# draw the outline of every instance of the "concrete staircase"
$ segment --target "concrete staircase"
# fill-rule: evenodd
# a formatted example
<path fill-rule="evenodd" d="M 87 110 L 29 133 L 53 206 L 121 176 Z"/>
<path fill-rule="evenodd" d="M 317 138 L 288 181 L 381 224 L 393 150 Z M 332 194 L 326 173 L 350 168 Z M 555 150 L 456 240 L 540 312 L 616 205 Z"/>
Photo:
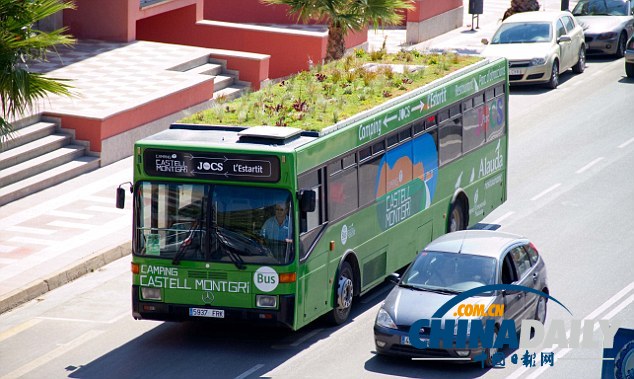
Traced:
<path fill-rule="evenodd" d="M 0 152 L 0 206 L 32 193 L 57 184 L 99 167 L 99 158 L 95 156 L 90 156 L 85 146 L 75 143 L 71 134 L 62 132 L 57 121 L 50 119 L 41 119 L 38 117 L 22 120 L 13 124 L 15 132 Z"/>
<path fill-rule="evenodd" d="M 231 100 L 240 96 L 245 93 L 250 87 L 249 83 L 238 80 L 238 72 L 234 70 L 228 70 L 226 67 L 226 61 L 212 58 L 195 59 L 171 68 L 170 70 L 184 72 L 192 74 L 210 75 L 214 77 L 214 91 L 213 100 Z"/>

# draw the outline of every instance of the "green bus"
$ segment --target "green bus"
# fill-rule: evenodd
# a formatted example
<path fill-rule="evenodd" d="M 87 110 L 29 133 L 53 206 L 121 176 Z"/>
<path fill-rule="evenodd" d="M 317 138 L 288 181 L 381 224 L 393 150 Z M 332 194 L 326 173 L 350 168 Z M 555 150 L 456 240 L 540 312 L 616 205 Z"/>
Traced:
<path fill-rule="evenodd" d="M 297 329 L 326 314 L 336 325 L 347 321 L 353 300 L 382 282 L 387 275 L 409 264 L 426 243 L 446 232 L 464 229 L 476 223 L 507 199 L 508 77 L 506 59 L 485 59 L 318 132 L 286 127 L 260 126 L 248 127 L 174 124 L 168 129 L 136 142 L 134 154 L 132 268 L 132 305 L 134 318 L 158 320 L 221 319 L 269 322 Z M 124 189 L 120 186 L 117 192 L 117 205 L 123 207 Z"/>

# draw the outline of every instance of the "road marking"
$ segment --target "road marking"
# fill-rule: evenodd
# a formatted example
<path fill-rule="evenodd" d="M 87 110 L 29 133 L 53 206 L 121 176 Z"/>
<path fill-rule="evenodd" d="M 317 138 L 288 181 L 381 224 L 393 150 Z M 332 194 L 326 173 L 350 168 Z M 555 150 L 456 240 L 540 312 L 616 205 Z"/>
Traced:
<path fill-rule="evenodd" d="M 631 283 L 609 299 L 583 319 L 586 320 L 594 320 L 611 306 L 634 289 L 634 282 Z M 625 301 L 621 302 L 618 306 L 608 313 L 604 319 L 610 319 L 625 308 L 632 302 L 634 302 L 634 295 L 632 295 Z M 506 378 L 511 379 L 518 378 L 528 370 L 534 368 L 520 367 L 509 376 Z M 573 349 L 571 348 L 562 348 L 556 347 L 560 349 L 555 355 L 556 360 L 560 359 Z M 542 366 L 526 378 L 534 378 L 541 374 L 549 366 Z M 594 326 L 593 331 L 596 331 L 600 325 L 598 322 L 594 322 Z M 568 339 L 570 336 L 570 329 L 565 333 Z M 543 348 L 540 352 L 547 352 Z M 580 342 L 583 338 L 583 335 L 580 340 Z"/>
<path fill-rule="evenodd" d="M 8 253 L 16 249 L 18 248 L 16 246 L 12 246 L 0 245 L 0 253 Z"/>
<path fill-rule="evenodd" d="M 90 214 L 85 214 L 73 212 L 54 210 L 52 210 L 46 213 L 49 215 L 53 215 L 51 216 L 69 218 L 81 220 L 87 220 L 94 217 L 94 215 Z"/>
<path fill-rule="evenodd" d="M 362 304 L 366 304 L 371 302 L 378 297 L 381 296 L 385 295 L 387 292 L 391 290 L 391 287 L 387 287 L 385 288 L 380 290 L 370 296 L 364 297 L 361 301 Z"/>
<path fill-rule="evenodd" d="M 240 375 L 234 378 L 237 379 L 243 379 L 247 377 L 253 373 L 264 367 L 264 364 L 258 364 L 246 371 Z"/>
<path fill-rule="evenodd" d="M 584 166 L 575 172 L 576 174 L 580 174 L 584 172 L 590 168 L 604 159 L 604 157 L 599 157 Z"/>
<path fill-rule="evenodd" d="M 318 334 L 323 329 L 317 329 L 308 333 L 290 345 L 295 347 L 298 346 L 307 340 Z"/>
<path fill-rule="evenodd" d="M 82 200 L 88 200 L 88 201 L 104 203 L 110 204 L 114 207 L 115 203 L 115 199 L 109 197 L 92 195 L 93 196 L 86 196 L 82 197 Z"/>
<path fill-rule="evenodd" d="M 540 198 L 553 191 L 562 185 L 560 184 L 562 183 L 558 183 L 554 185 L 543 191 L 529 200 L 534 201 Z"/>
<path fill-rule="evenodd" d="M 623 148 L 633 143 L 634 143 L 634 138 L 632 138 L 618 146 L 618 148 Z"/>
<path fill-rule="evenodd" d="M 106 331 L 98 331 L 94 330 L 88 332 L 73 340 L 47 353 L 36 358 L 27 364 L 22 366 L 15 370 L 1 377 L 0 379 L 10 379 L 19 378 L 25 375 L 35 369 L 63 355 L 89 341 L 105 332 Z"/>
<path fill-rule="evenodd" d="M 30 320 L 25 322 L 7 330 L 1 333 L 0 334 L 0 342 L 16 335 L 40 323 L 42 321 L 38 319 L 32 319 Z"/>
<path fill-rule="evenodd" d="M 85 224 L 69 222 L 56 220 L 49 223 L 47 225 L 66 228 L 71 228 L 89 230 L 97 228 L 99 226 L 95 225 Z"/>
<path fill-rule="evenodd" d="M 34 238 L 18 236 L 19 237 L 13 237 L 9 239 L 9 242 L 17 242 L 25 244 L 35 244 L 40 245 L 51 246 L 59 243 L 59 241 L 50 240 Z"/>
<path fill-rule="evenodd" d="M 128 210 L 115 208 L 114 206 L 110 207 L 102 206 L 90 206 L 84 209 L 87 211 L 91 211 L 103 213 L 114 213 L 119 214 L 128 212 Z"/>
<path fill-rule="evenodd" d="M 5 229 L 8 231 L 30 234 L 41 235 L 50 235 L 56 232 L 56 230 L 39 228 L 26 227 L 22 226 L 11 226 Z"/>
<path fill-rule="evenodd" d="M 487 225 L 484 229 L 490 229 L 497 225 L 500 225 L 502 221 L 514 214 L 514 212 L 510 211 L 500 217 Z"/>

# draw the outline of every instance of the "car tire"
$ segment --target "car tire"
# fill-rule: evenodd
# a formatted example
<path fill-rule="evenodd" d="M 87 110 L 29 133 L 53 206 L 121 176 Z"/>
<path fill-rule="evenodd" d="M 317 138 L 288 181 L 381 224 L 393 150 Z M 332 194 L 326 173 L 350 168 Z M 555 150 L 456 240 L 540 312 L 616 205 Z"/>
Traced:
<path fill-rule="evenodd" d="M 464 215 L 464 211 L 462 203 L 458 198 L 451 206 L 450 210 L 448 223 L 447 228 L 447 232 L 452 232 L 466 229 L 466 220 Z"/>
<path fill-rule="evenodd" d="M 581 46 L 579 51 L 578 60 L 576 64 L 572 67 L 573 72 L 576 74 L 580 74 L 584 72 L 586 63 L 585 48 L 584 46 Z"/>
<path fill-rule="evenodd" d="M 494 367 L 493 358 L 494 354 L 496 354 L 498 350 L 498 349 L 494 347 L 489 347 L 491 348 L 485 348 L 485 357 L 484 366 L 488 368 Z M 496 326 L 494 333 L 494 339 L 493 337 L 494 344 L 498 337 L 498 327 Z"/>
<path fill-rule="evenodd" d="M 547 85 L 547 87 L 551 89 L 555 89 L 558 87 L 559 83 L 559 65 L 558 60 L 555 60 L 552 65 L 550 78 L 546 85 Z"/>
<path fill-rule="evenodd" d="M 634 78 L 634 63 L 625 62 L 625 70 L 627 77 L 632 78 Z"/>
<path fill-rule="evenodd" d="M 544 296 L 539 296 L 536 307 L 534 319 L 542 323 L 542 324 L 546 324 L 545 323 L 547 312 L 547 300 Z"/>
<path fill-rule="evenodd" d="M 340 266 L 335 297 L 335 306 L 329 314 L 329 320 L 336 325 L 340 325 L 346 322 L 349 316 L 351 310 L 353 297 L 354 297 L 354 274 L 351 266 L 346 260 Z"/>
<path fill-rule="evenodd" d="M 627 41 L 627 37 L 625 33 L 623 32 L 622 32 L 619 37 L 617 48 L 615 55 L 618 59 L 624 57 L 626 48 Z"/>

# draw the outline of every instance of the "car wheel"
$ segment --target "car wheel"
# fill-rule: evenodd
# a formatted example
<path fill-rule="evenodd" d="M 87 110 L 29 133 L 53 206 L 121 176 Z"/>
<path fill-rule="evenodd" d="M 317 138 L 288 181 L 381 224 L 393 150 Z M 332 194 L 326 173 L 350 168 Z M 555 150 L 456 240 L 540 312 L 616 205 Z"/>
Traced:
<path fill-rule="evenodd" d="M 547 87 L 551 89 L 555 89 L 558 87 L 559 83 L 559 65 L 557 60 L 555 60 L 552 66 L 550 79 L 547 84 Z"/>
<path fill-rule="evenodd" d="M 585 52 L 585 48 L 582 46 L 579 51 L 578 60 L 576 64 L 572 68 L 574 73 L 577 74 L 583 73 L 585 69 L 586 61 Z"/>
<path fill-rule="evenodd" d="M 343 262 L 339 271 L 339 276 L 335 301 L 337 302 L 330 314 L 330 321 L 336 325 L 343 324 L 348 318 L 351 310 L 354 291 L 353 281 L 354 279 L 352 267 L 348 262 Z"/>
<path fill-rule="evenodd" d="M 493 361 L 493 356 L 497 353 L 498 349 L 494 347 L 490 347 L 485 349 L 485 353 L 486 357 L 484 363 L 485 367 L 489 367 L 489 368 L 494 366 Z M 498 327 L 496 326 L 494 333 L 494 339 L 493 337 L 494 344 L 498 337 Z"/>
<path fill-rule="evenodd" d="M 625 62 L 625 67 L 626 75 L 630 78 L 634 78 L 634 63 Z"/>
<path fill-rule="evenodd" d="M 623 57 L 625 53 L 627 41 L 626 42 L 627 37 L 626 37 L 625 33 L 621 33 L 620 37 L 619 38 L 616 53 L 616 57 L 619 58 Z"/>
<path fill-rule="evenodd" d="M 461 200 L 456 200 L 452 205 L 450 210 L 448 226 L 448 232 L 453 232 L 466 229 L 466 221 L 464 216 L 464 212 Z"/>
<path fill-rule="evenodd" d="M 544 324 L 546 319 L 547 311 L 547 301 L 545 297 L 539 296 L 536 308 L 534 319 Z"/>

